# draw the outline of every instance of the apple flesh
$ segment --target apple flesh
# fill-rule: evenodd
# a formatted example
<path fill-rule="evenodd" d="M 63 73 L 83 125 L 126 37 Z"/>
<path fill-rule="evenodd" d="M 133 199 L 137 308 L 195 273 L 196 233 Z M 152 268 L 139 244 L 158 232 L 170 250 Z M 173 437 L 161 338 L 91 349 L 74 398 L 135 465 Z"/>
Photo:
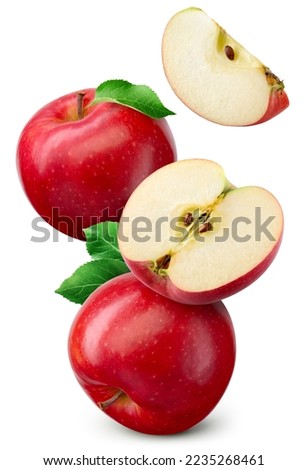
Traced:
<path fill-rule="evenodd" d="M 143 179 L 158 168 L 177 159 L 173 136 L 165 119 L 153 119 L 131 108 L 119 104 L 107 102 L 89 106 L 94 97 L 95 89 L 87 89 L 82 92 L 68 94 L 48 104 L 38 111 L 26 125 L 20 137 L 17 150 L 17 163 L 19 175 L 25 191 L 31 203 L 40 216 L 58 230 L 73 237 L 84 239 L 83 228 L 105 220 L 118 221 L 125 203 L 132 192 Z"/>
<path fill-rule="evenodd" d="M 130 272 L 115 278 L 98 288 L 82 306 L 73 323 L 69 338 L 69 353 L 70 361 L 78 382 L 97 406 L 113 419 L 125 426 L 139 432 L 151 434 L 171 434 L 185 431 L 204 419 L 213 409 L 224 394 L 233 372 L 235 360 L 235 337 L 231 319 L 223 303 L 219 302 L 205 306 L 190 306 L 177 303 L 159 295 L 138 281 Z"/>
<path fill-rule="evenodd" d="M 191 304 L 201 304 L 216 301 L 236 293 L 256 280 L 269 266 L 277 253 L 282 239 L 283 227 L 283 216 L 281 208 L 275 197 L 265 189 L 256 186 L 237 188 L 226 179 L 223 169 L 216 163 L 204 159 L 192 159 L 172 163 L 158 170 L 143 181 L 133 193 L 125 206 L 120 223 L 118 238 L 120 251 L 127 264 L 138 279 L 159 293 L 179 302 Z"/>
<path fill-rule="evenodd" d="M 197 8 L 188 8 L 174 15 L 167 25 L 163 36 L 162 49 L 163 64 L 166 76 L 172 88 L 178 97 L 192 110 L 199 115 L 209 120 L 223 125 L 236 126 L 246 126 L 260 123 L 272 118 L 288 107 L 289 103 L 282 81 L 232 37 L 203 11 Z"/>

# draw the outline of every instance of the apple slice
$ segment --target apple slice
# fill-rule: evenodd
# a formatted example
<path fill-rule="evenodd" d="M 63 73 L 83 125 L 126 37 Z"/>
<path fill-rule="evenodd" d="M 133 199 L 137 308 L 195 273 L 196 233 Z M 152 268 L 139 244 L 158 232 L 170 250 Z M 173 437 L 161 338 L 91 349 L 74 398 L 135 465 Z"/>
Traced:
<path fill-rule="evenodd" d="M 179 302 L 191 304 L 203 304 L 213 302 L 236 293 L 250 284 L 264 272 L 273 260 L 281 243 L 283 228 L 283 216 L 281 208 L 274 196 L 266 190 L 257 186 L 236 188 L 227 180 L 221 167 L 212 161 L 201 159 L 191 159 L 170 164 L 158 170 L 143 181 L 132 194 L 124 209 L 120 223 L 118 236 L 120 250 L 127 264 L 136 277 L 157 292 Z"/>
<path fill-rule="evenodd" d="M 260 123 L 270 119 L 284 110 L 289 104 L 288 98 L 284 90 L 283 82 L 233 38 L 203 11 L 197 8 L 188 8 L 174 15 L 169 22 L 165 30 L 162 43 L 162 52 L 163 64 L 166 76 L 173 90 L 183 103 L 196 113 L 209 120 L 223 125 L 238 126 L 246 126 Z"/>

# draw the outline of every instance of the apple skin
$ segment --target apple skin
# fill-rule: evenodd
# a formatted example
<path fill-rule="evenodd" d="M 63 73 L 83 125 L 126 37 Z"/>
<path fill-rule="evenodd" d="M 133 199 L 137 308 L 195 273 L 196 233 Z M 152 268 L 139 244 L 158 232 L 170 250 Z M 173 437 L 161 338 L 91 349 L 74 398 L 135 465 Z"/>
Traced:
<path fill-rule="evenodd" d="M 71 328 L 68 345 L 70 361 L 78 382 L 89 396 L 100 409 L 104 408 L 103 403 L 115 397 L 115 401 L 104 409 L 105 413 L 121 424 L 136 431 L 149 434 L 172 434 L 187 430 L 202 420 L 212 411 L 226 390 L 234 369 L 236 349 L 234 330 L 230 316 L 222 302 L 215 303 L 205 306 L 190 306 L 178 303 L 159 295 L 138 281 L 133 274 L 129 273 L 115 278 L 98 288 L 84 303 L 76 317 Z M 118 399 L 119 390 L 125 392 Z"/>
<path fill-rule="evenodd" d="M 83 228 L 105 220 L 118 221 L 122 210 L 131 193 L 144 178 L 159 168 L 176 160 L 176 148 L 171 131 L 165 119 L 153 119 L 131 108 L 119 104 L 107 102 L 86 107 L 94 99 L 95 89 L 86 89 L 83 102 L 84 108 L 84 117 L 78 120 L 77 107 L 77 92 L 63 96 L 46 105 L 33 116 L 22 131 L 17 148 L 17 169 L 24 189 L 32 205 L 42 218 L 62 232 L 76 238 L 84 239 Z"/>
<path fill-rule="evenodd" d="M 173 284 L 168 276 L 162 277 L 155 273 L 150 269 L 151 263 L 138 262 L 130 260 L 121 253 L 126 263 L 135 276 L 144 284 L 159 294 L 177 302 L 190 305 L 204 305 L 224 299 L 239 292 L 253 283 L 267 270 L 275 258 L 279 250 L 283 236 L 283 231 L 272 250 L 255 268 L 233 281 L 218 288 L 206 291 L 198 292 L 190 292 L 184 291 L 178 288 Z"/>
<path fill-rule="evenodd" d="M 254 125 L 260 124 L 265 122 L 271 119 L 279 114 L 286 109 L 289 105 L 289 100 L 287 95 L 284 89 L 277 89 L 273 88 L 270 93 L 269 102 L 268 107 L 264 116 L 260 120 L 253 124 Z"/>

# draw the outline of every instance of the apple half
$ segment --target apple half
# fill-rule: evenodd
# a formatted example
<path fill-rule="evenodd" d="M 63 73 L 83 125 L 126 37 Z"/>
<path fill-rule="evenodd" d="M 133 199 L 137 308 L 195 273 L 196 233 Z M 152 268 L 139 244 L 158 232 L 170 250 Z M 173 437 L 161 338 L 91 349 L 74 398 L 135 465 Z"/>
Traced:
<path fill-rule="evenodd" d="M 165 74 L 173 90 L 180 100 L 193 111 L 204 118 L 223 125 L 236 126 L 244 126 L 256 124 L 269 120 L 287 108 L 289 104 L 288 98 L 282 81 L 232 37 L 201 9 L 192 7 L 179 12 L 173 16 L 167 25 L 163 36 L 162 47 L 162 57 Z"/>
<path fill-rule="evenodd" d="M 204 304 L 216 301 L 234 294 L 255 281 L 269 266 L 277 253 L 281 242 L 283 230 L 283 215 L 281 207 L 275 197 L 265 189 L 256 186 L 236 188 L 226 179 L 223 169 L 215 162 L 203 159 L 189 159 L 170 164 L 158 170 L 143 181 L 132 194 L 125 207 L 120 222 L 118 234 L 119 248 L 128 266 L 138 279 L 155 291 L 178 302 L 190 304 Z"/>

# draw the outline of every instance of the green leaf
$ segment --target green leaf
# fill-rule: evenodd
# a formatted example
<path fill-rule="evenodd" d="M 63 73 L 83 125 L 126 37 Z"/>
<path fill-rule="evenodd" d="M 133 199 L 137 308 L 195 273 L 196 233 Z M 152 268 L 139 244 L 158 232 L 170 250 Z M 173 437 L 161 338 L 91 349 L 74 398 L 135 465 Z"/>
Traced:
<path fill-rule="evenodd" d="M 72 302 L 79 304 L 83 304 L 84 302 L 94 290 L 107 281 L 119 275 L 129 272 L 129 270 L 124 261 L 117 259 L 101 259 L 99 260 L 91 261 L 79 267 L 72 276 L 65 280 L 55 292 L 61 295 Z"/>
<path fill-rule="evenodd" d="M 103 222 L 85 229 L 84 228 L 84 232 L 86 237 L 86 247 L 88 252 L 93 259 L 118 259 L 122 260 L 122 257 L 118 247 L 117 236 L 118 224 L 115 222 Z"/>
<path fill-rule="evenodd" d="M 117 237 L 118 223 L 114 222 L 106 221 L 85 229 L 84 230 L 86 238 L 86 247 L 89 254 L 93 260 L 81 266 L 68 278 L 63 282 L 56 292 L 72 302 L 82 304 L 96 288 L 113 278 L 122 274 L 130 272 L 122 257 L 118 245 Z"/>
<path fill-rule="evenodd" d="M 163 118 L 169 115 L 174 115 L 175 113 L 164 107 L 164 106 L 157 95 L 152 89 L 145 85 L 136 85 L 124 80 L 108 80 L 99 85 L 96 91 L 94 100 L 91 104 L 93 105 L 102 102 L 106 102 L 106 101 L 119 103 L 135 109 L 153 118 Z"/>

